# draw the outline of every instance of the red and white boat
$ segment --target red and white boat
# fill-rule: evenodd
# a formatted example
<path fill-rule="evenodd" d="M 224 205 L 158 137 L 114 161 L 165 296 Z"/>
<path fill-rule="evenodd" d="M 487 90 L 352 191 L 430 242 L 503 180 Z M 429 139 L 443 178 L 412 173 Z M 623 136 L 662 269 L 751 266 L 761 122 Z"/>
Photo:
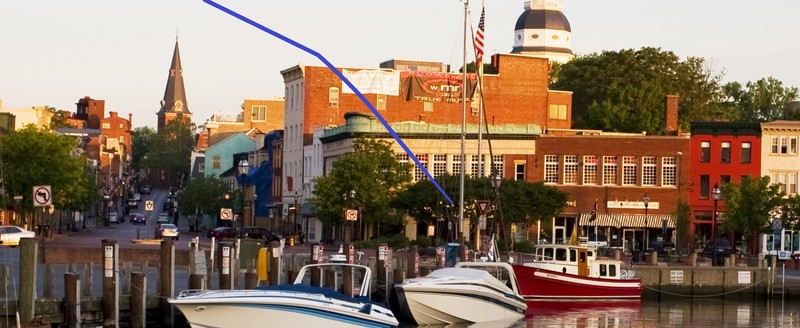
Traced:
<path fill-rule="evenodd" d="M 512 266 L 517 279 L 520 295 L 526 299 L 628 299 L 641 297 L 642 287 L 641 281 L 632 270 L 625 269 L 622 261 L 604 257 L 598 257 L 597 248 L 589 246 L 546 244 L 536 246 L 534 254 L 527 254 L 528 257 L 521 258 L 521 262 Z"/>

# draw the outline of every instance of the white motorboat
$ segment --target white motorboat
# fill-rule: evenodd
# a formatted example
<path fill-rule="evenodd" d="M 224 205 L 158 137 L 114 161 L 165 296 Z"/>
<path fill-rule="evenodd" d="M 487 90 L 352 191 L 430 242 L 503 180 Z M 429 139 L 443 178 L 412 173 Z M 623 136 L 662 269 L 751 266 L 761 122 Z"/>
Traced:
<path fill-rule="evenodd" d="M 517 321 L 524 317 L 527 307 L 525 300 L 518 294 L 516 279 L 512 268 L 508 263 L 490 262 L 460 262 L 455 267 L 435 270 L 425 277 L 407 279 L 403 283 L 395 285 L 398 310 L 404 316 L 414 320 L 419 325 L 437 325 L 466 324 Z"/>
<path fill-rule="evenodd" d="M 371 270 L 366 266 L 343 263 L 308 264 L 302 268 L 293 284 L 279 285 L 247 290 L 189 290 L 180 292 L 177 297 L 169 299 L 185 316 L 192 327 L 326 327 L 397 327 L 398 321 L 390 310 L 380 305 L 368 301 L 371 279 Z M 337 270 L 336 280 L 342 279 L 341 270 L 354 270 L 354 280 L 360 277 L 361 285 L 353 284 L 353 294 L 357 297 L 351 297 L 327 287 L 311 286 L 302 284 L 310 280 L 311 271 L 316 269 L 324 271 Z M 331 284 L 323 282 L 323 286 Z"/>

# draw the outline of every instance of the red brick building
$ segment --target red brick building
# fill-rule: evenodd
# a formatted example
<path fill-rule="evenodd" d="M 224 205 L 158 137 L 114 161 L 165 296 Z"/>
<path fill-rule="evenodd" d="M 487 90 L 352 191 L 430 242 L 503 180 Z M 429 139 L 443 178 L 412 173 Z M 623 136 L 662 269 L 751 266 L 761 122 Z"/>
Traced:
<path fill-rule="evenodd" d="M 692 224 L 690 230 L 690 240 L 694 242 L 712 239 L 712 224 L 714 216 L 714 203 L 711 193 L 715 185 L 721 185 L 729 182 L 740 183 L 743 176 L 761 177 L 761 123 L 727 122 L 694 122 L 691 126 L 691 176 L 688 188 L 689 204 L 692 210 Z M 719 200 L 717 204 L 717 230 L 724 210 L 724 200 Z M 718 237 L 723 237 L 722 231 L 718 231 Z"/>

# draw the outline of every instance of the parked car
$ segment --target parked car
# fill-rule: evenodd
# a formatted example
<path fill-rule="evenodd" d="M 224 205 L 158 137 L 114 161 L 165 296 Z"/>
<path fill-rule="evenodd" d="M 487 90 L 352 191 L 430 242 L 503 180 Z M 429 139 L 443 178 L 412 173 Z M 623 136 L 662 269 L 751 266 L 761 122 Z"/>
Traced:
<path fill-rule="evenodd" d="M 140 188 L 139 193 L 143 195 L 150 195 L 151 193 L 151 189 L 149 185 L 145 185 Z"/>
<path fill-rule="evenodd" d="M 703 255 L 708 257 L 712 257 L 716 248 L 716 255 L 724 257 L 732 254 L 732 249 L 731 245 L 727 239 L 717 239 L 714 244 L 711 240 L 707 241 L 703 250 Z"/>
<path fill-rule="evenodd" d="M 176 225 L 168 223 L 160 224 L 156 231 L 156 239 L 167 238 L 171 238 L 175 240 L 179 240 L 179 231 Z"/>
<path fill-rule="evenodd" d="M 142 198 L 141 195 L 142 194 L 136 193 L 136 195 L 135 193 L 131 199 L 137 202 L 140 202 Z"/>
<path fill-rule="evenodd" d="M 170 221 L 170 217 L 169 213 L 163 212 L 159 214 L 158 214 L 156 222 L 160 224 L 165 223 L 169 223 Z"/>
<path fill-rule="evenodd" d="M 119 223 L 118 213 L 116 212 L 109 212 L 108 215 L 108 222 L 111 223 Z"/>
<path fill-rule="evenodd" d="M 280 241 L 280 238 L 272 233 L 268 230 L 264 228 L 258 227 L 245 227 L 243 231 L 244 237 L 254 239 L 260 239 L 264 240 L 268 243 L 275 241 Z"/>
<path fill-rule="evenodd" d="M 217 239 L 228 238 L 235 238 L 237 235 L 237 230 L 232 227 L 219 227 L 214 229 L 207 232 L 207 236 L 208 238 L 212 238 L 213 237 Z"/>
<path fill-rule="evenodd" d="M 35 232 L 27 230 L 23 228 L 15 226 L 0 226 L 0 243 L 4 246 L 10 246 L 14 247 L 18 246 L 21 238 L 35 238 Z"/>
<path fill-rule="evenodd" d="M 130 216 L 130 222 L 134 224 L 139 224 L 146 225 L 147 218 L 146 217 L 146 216 L 140 213 L 131 213 Z"/>

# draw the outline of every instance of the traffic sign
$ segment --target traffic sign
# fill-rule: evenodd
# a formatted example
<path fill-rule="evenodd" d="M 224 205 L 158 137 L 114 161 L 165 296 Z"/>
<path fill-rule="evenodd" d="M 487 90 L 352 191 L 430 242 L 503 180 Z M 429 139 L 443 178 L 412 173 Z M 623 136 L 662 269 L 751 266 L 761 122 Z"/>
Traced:
<path fill-rule="evenodd" d="M 48 206 L 52 205 L 51 189 L 51 185 L 42 185 L 40 186 L 33 186 L 33 203 L 34 207 L 41 207 Z"/>
<path fill-rule="evenodd" d="M 146 200 L 145 203 L 145 209 L 148 211 L 153 211 L 154 209 L 154 204 L 152 200 Z"/>
<path fill-rule="evenodd" d="M 231 208 L 221 208 L 220 211 L 220 219 L 223 220 L 231 220 L 233 219 L 233 215 L 232 210 Z"/>
<path fill-rule="evenodd" d="M 358 218 L 358 210 L 354 209 L 347 209 L 346 208 L 345 213 L 346 220 L 351 221 L 356 221 Z"/>
<path fill-rule="evenodd" d="M 477 204 L 478 214 L 481 215 L 485 214 L 488 208 L 489 208 L 490 202 L 489 200 L 477 200 L 476 202 Z"/>

